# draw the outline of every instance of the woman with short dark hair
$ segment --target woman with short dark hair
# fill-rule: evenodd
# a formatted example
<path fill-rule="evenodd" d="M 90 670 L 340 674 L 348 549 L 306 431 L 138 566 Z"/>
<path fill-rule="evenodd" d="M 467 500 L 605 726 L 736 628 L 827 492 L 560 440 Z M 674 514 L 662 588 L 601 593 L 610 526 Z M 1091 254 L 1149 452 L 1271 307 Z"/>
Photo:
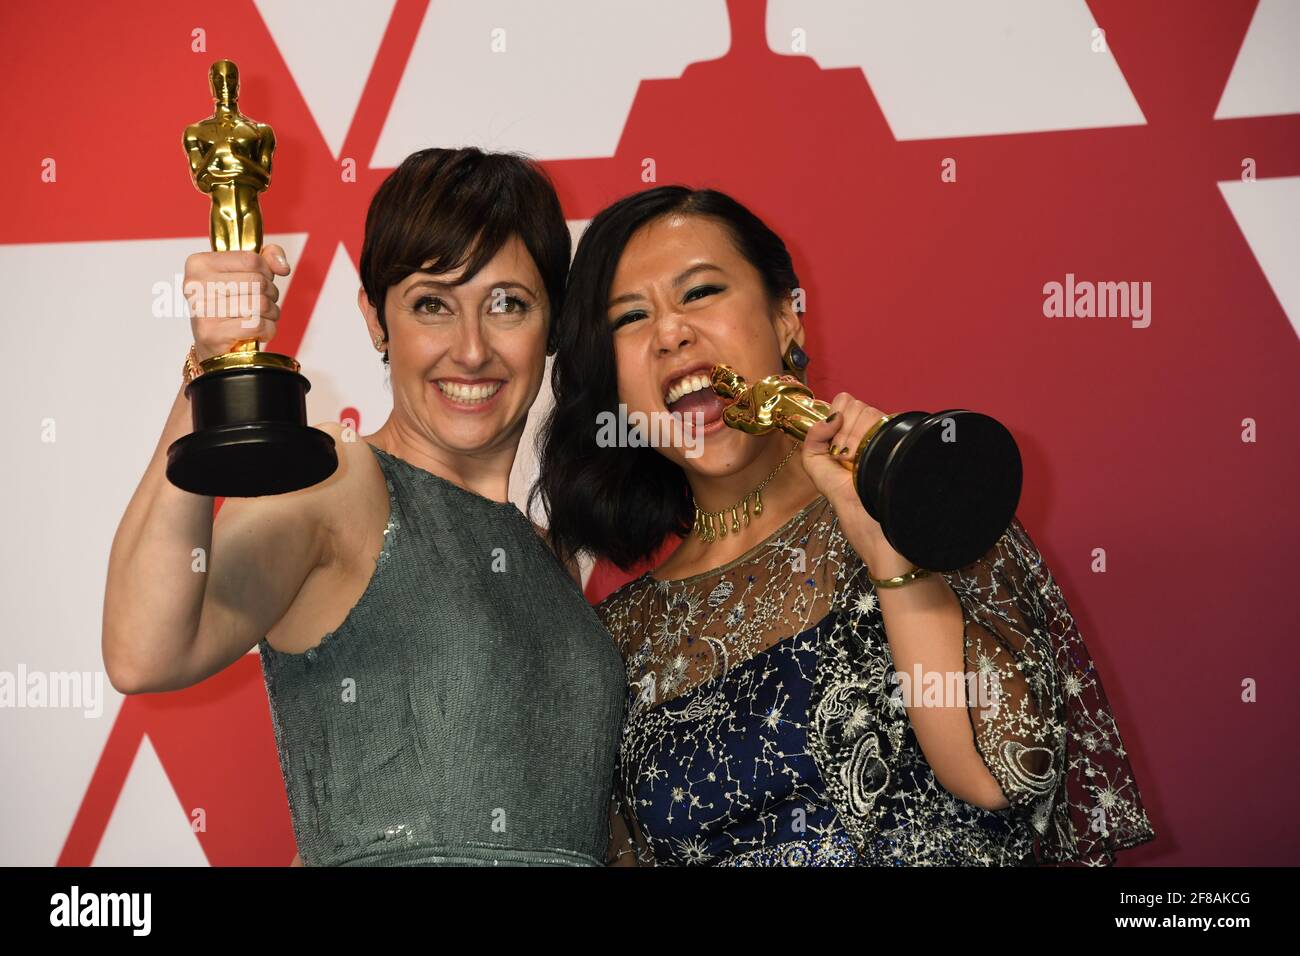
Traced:
<path fill-rule="evenodd" d="M 831 418 L 811 428 L 802 444 L 779 431 L 757 436 L 726 427 L 708 373 L 720 362 L 752 382 L 783 371 L 802 377 L 809 362 L 791 258 L 782 240 L 751 212 L 721 192 L 664 186 L 624 198 L 593 218 L 574 257 L 552 380 L 556 404 L 544 433 L 540 485 L 553 545 L 561 556 L 585 551 L 628 569 L 680 538 L 668 559 L 612 594 L 598 609 L 625 657 L 630 695 L 616 786 L 631 835 L 619 849 L 649 863 L 747 865 L 1008 865 L 1075 860 L 1098 863 L 1153 836 L 1102 686 L 1060 591 L 1024 528 L 1015 520 L 984 558 L 949 575 L 924 571 L 897 554 L 857 497 L 851 472 L 843 466 L 884 415 L 845 392 L 834 397 Z M 614 442 L 596 426 L 617 411 L 619 421 L 674 420 L 668 441 L 644 447 L 645 433 Z"/>
<path fill-rule="evenodd" d="M 336 422 L 318 425 L 337 440 L 339 470 L 323 483 L 290 494 L 226 501 L 214 523 L 211 499 L 183 492 L 165 480 L 165 449 L 192 428 L 182 390 L 113 544 L 105 600 L 103 647 L 109 678 L 125 694 L 169 690 L 198 683 L 258 647 L 300 856 L 308 865 L 601 864 L 608 844 L 608 804 L 623 696 L 619 657 L 578 586 L 507 495 L 509 474 L 560 315 L 571 240 L 559 203 L 541 168 L 523 158 L 468 149 L 427 149 L 411 155 L 380 185 L 367 214 L 358 302 L 375 347 L 391 369 L 393 409 L 382 426 L 359 442 Z M 273 277 L 290 271 L 281 248 L 269 245 L 263 252 L 212 252 L 189 257 L 186 282 L 256 281 L 266 292 L 227 318 L 192 318 L 197 361 L 225 352 L 260 318 L 255 337 L 271 340 L 279 313 Z M 209 554 L 205 574 L 191 570 L 195 547 Z"/>

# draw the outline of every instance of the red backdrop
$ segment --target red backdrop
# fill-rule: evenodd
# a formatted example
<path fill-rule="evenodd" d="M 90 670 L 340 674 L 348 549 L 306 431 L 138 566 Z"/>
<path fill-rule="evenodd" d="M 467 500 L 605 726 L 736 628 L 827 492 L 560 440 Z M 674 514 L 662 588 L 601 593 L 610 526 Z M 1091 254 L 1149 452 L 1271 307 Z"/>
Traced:
<path fill-rule="evenodd" d="M 864 71 L 771 52 L 764 38 L 764 3 L 730 2 L 730 51 L 690 66 L 679 77 L 641 82 L 612 157 L 545 160 L 571 220 L 585 220 L 614 198 L 641 187 L 642 159 L 654 157 L 659 181 L 721 187 L 747 202 L 789 241 L 807 296 L 811 385 L 820 393 L 848 390 L 883 409 L 973 407 L 1002 419 L 1018 437 L 1027 466 L 1021 516 L 1059 580 L 1100 667 L 1159 840 L 1123 855 L 1125 863 L 1296 863 L 1299 841 L 1289 804 L 1298 782 L 1294 750 L 1282 735 L 1298 726 L 1296 608 L 1284 583 L 1297 536 L 1297 335 L 1217 184 L 1240 179 L 1243 156 L 1257 160 L 1260 178 L 1300 176 L 1300 115 L 1216 120 L 1212 117 L 1256 7 L 1253 2 L 1088 2 L 1146 124 L 940 139 L 896 140 Z M 179 132 L 206 104 L 193 79 L 220 55 L 242 64 L 250 112 L 278 130 L 277 181 L 263 202 L 269 226 L 305 235 L 275 350 L 295 354 L 340 243 L 356 266 L 367 201 L 388 170 L 359 163 L 357 183 L 340 182 L 337 166 L 257 6 L 229 1 L 215 18 L 208 3 L 90 4 L 53 2 L 3 14 L 6 215 L 0 219 L 0 245 L 195 237 L 206 215 L 180 163 Z M 258 663 L 248 656 L 227 672 L 185 693 L 127 699 L 110 711 L 112 722 L 56 858 L 61 864 L 91 863 L 143 738 L 148 735 L 183 808 L 204 806 L 209 818 L 241 821 L 195 834 L 211 864 L 285 864 L 294 851 Z M 341 152 L 371 157 L 427 9 L 424 0 L 397 0 Z M 1152 324 L 1043 317 L 1043 285 L 1066 277 L 1152 283 Z M 113 350 L 121 337 L 79 315 L 90 346 Z M 156 436 L 165 406 L 160 402 L 123 425 Z M 587 587 L 594 600 L 625 577 L 598 566 Z M 59 190 L 44 188 L 35 172 L 44 157 L 59 157 Z M 207 26 L 208 53 L 191 52 L 187 38 L 196 24 Z M 107 163 L 128 169 L 120 194 L 106 189 Z M 26 784 L 31 814 L 42 814 L 40 777 Z M 144 461 L 104 461 L 104 467 L 137 475 Z M 956 158 L 958 182 L 942 182 L 941 161 Z M 1093 548 L 1106 549 L 1107 573 L 1091 571 Z M 1258 702 L 1241 701 L 1245 678 L 1258 680 Z M 1258 441 L 1241 441 L 1242 419 L 1258 422 Z"/>

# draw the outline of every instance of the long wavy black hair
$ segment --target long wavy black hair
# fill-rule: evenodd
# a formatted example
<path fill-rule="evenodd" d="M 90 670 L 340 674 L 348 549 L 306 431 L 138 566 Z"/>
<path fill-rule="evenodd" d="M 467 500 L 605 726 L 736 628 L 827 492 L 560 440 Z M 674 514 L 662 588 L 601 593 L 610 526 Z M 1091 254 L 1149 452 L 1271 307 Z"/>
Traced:
<path fill-rule="evenodd" d="M 607 303 L 613 278 L 627 243 L 642 226 L 673 213 L 711 217 L 725 227 L 740 253 L 757 269 L 774 304 L 800 286 L 785 243 L 759 218 L 729 195 L 710 189 L 695 190 L 682 186 L 662 186 L 624 197 L 599 213 L 590 223 L 578 245 L 570 271 L 551 377 L 555 406 L 540 430 L 540 478 L 530 494 L 530 506 L 539 497 L 548 517 L 550 542 L 557 555 L 567 561 L 581 552 L 609 560 L 625 570 L 650 557 L 670 534 L 688 534 L 695 516 L 685 472 L 651 447 L 599 447 L 597 437 L 600 412 L 618 413 L 617 371 Z"/>

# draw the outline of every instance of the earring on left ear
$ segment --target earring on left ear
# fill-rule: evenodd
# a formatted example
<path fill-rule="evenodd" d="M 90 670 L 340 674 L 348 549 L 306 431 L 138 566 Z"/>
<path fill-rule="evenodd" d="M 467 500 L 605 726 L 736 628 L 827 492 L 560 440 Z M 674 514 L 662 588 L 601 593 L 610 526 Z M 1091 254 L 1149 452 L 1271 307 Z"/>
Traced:
<path fill-rule="evenodd" d="M 798 377 L 802 379 L 804 372 L 810 361 L 808 354 L 796 343 L 792 340 L 783 354 L 783 361 L 786 367 Z"/>

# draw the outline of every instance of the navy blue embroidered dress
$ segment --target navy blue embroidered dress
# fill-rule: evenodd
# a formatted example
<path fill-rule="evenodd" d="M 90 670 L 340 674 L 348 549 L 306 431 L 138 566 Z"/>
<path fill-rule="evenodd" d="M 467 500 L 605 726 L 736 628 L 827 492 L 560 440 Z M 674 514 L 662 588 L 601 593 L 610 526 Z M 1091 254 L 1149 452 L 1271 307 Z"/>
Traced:
<path fill-rule="evenodd" d="M 988 688 L 992 695 L 968 697 L 973 739 L 1011 806 L 991 812 L 959 800 L 940 786 L 917 744 L 900 691 L 908 682 L 895 674 L 875 592 L 826 499 L 819 497 L 759 545 L 727 565 L 688 578 L 664 582 L 647 573 L 608 597 L 597 609 L 624 656 L 630 695 L 621 743 L 613 819 L 640 863 L 663 865 L 1017 865 L 1047 862 L 1111 863 L 1115 851 L 1154 838 L 1097 673 L 1059 590 L 1018 520 L 984 559 L 946 577 L 963 606 L 967 692 Z"/>

